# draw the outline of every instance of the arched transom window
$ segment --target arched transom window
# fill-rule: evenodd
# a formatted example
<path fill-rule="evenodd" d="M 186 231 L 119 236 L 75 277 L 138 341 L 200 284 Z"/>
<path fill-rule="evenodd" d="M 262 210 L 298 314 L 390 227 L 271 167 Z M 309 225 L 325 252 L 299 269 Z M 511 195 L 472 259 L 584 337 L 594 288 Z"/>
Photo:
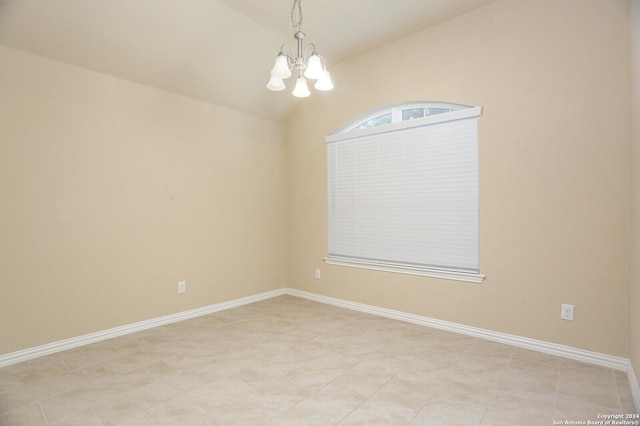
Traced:
<path fill-rule="evenodd" d="M 424 102 L 419 103 L 406 103 L 388 106 L 380 110 L 376 110 L 365 115 L 351 122 L 346 128 L 343 128 L 339 131 L 348 131 L 364 129 L 398 122 L 411 120 L 459 110 L 467 107 L 466 106 L 446 103 Z"/>

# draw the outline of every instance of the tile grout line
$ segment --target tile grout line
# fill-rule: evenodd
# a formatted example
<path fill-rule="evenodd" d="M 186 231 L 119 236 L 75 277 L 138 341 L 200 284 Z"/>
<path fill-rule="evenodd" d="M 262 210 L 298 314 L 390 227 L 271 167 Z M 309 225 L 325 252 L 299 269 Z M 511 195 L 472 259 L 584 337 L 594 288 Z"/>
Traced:
<path fill-rule="evenodd" d="M 104 426 L 104 422 L 103 422 L 101 417 L 96 413 L 94 407 L 92 406 L 90 406 L 90 409 L 91 411 L 98 420 L 102 426 Z"/>
<path fill-rule="evenodd" d="M 357 364 L 352 365 L 328 382 L 323 384 L 320 388 L 315 390 L 311 395 L 316 394 L 322 389 L 333 383 L 342 389 L 359 394 L 363 399 L 358 402 L 359 398 L 354 397 L 352 402 L 356 402 L 355 407 L 342 405 L 343 409 L 347 407 L 349 412 L 340 420 L 336 420 L 335 424 L 348 423 L 348 419 L 355 412 L 360 409 L 363 405 L 372 400 L 373 396 L 379 394 L 393 379 L 398 377 L 404 371 L 410 372 L 409 359 L 415 360 L 420 358 L 418 352 L 412 351 L 414 347 L 413 344 L 406 347 L 402 345 L 402 337 L 396 337 L 390 341 L 386 341 L 382 346 L 373 345 L 365 351 L 361 350 L 355 350 L 354 343 L 356 346 L 359 342 L 349 342 L 349 346 L 340 346 L 347 343 L 340 332 L 340 336 L 333 336 L 333 341 L 337 342 L 329 346 L 328 352 L 322 351 L 322 355 L 317 358 L 321 358 L 329 354 L 340 355 L 352 358 Z M 386 348 L 392 349 L 394 342 L 400 345 L 398 349 L 404 351 L 402 353 L 409 356 L 405 361 L 396 368 L 387 371 L 392 375 L 387 378 L 381 386 L 379 381 L 373 382 L 368 385 L 368 389 L 371 389 L 373 384 L 375 384 L 374 392 L 370 396 L 362 395 L 371 391 L 363 391 L 363 393 L 347 388 L 349 382 L 345 380 L 344 385 L 335 382 L 346 375 L 358 365 L 371 357 L 371 354 L 378 352 Z M 76 369 L 72 371 L 69 369 L 68 360 L 65 363 L 65 358 L 51 360 L 59 363 L 56 369 L 52 369 L 53 364 L 45 363 L 35 364 L 35 374 L 32 379 L 41 378 L 36 383 L 40 383 L 44 381 L 49 381 L 49 379 L 43 380 L 43 374 L 56 374 L 51 378 L 52 382 L 57 378 L 64 384 L 69 381 L 63 377 L 68 375 L 70 379 L 74 379 L 68 383 L 84 383 L 84 379 L 93 381 L 92 377 L 96 371 L 90 370 L 88 377 L 85 377 L 86 372 L 82 372 L 82 368 Z M 120 377 L 122 372 L 118 373 L 114 372 L 124 368 L 129 368 L 136 363 L 140 368 L 136 368 L 139 372 L 143 372 L 147 374 L 156 381 L 162 377 L 155 376 L 149 372 L 150 367 L 147 361 L 138 361 L 136 357 L 122 361 L 121 367 L 115 364 L 112 365 L 112 370 L 116 365 L 116 370 L 113 372 L 106 368 L 104 364 L 105 360 L 116 360 L 121 357 L 112 357 L 114 347 L 105 347 L 105 352 L 100 355 L 102 360 L 91 366 L 99 366 L 105 371 L 98 376 L 98 381 L 109 381 L 111 377 L 119 379 L 112 383 L 116 385 L 122 385 L 122 381 L 124 377 Z M 449 342 L 455 350 L 451 354 L 457 353 L 461 357 L 451 364 L 452 368 L 457 368 L 464 365 L 464 360 L 472 358 L 482 359 L 486 358 L 489 362 L 488 356 L 494 354 L 498 355 L 502 353 L 491 350 L 487 352 L 483 344 L 484 340 L 480 338 L 475 337 L 473 342 L 460 341 L 452 340 Z M 516 361 L 524 358 L 517 356 L 517 352 L 512 352 L 505 367 L 503 368 L 493 392 L 488 402 L 484 404 L 484 410 L 479 418 L 479 425 L 488 420 L 496 412 L 490 411 L 491 405 L 496 403 L 499 394 L 498 392 L 502 384 L 507 382 L 504 380 L 509 372 L 513 368 L 517 369 L 517 365 Z M 561 378 L 560 374 L 562 370 L 562 366 L 568 363 L 572 365 L 572 361 L 559 357 L 559 361 L 553 364 L 556 373 L 555 380 L 555 392 L 552 386 L 553 382 L 549 382 L 548 392 L 548 396 L 553 396 L 553 403 L 548 403 L 545 405 L 551 409 L 551 417 L 553 418 L 557 410 L 558 404 L 559 389 L 564 386 L 564 382 L 561 382 Z M 189 326 L 184 331 L 187 337 L 174 342 L 175 345 L 183 345 L 181 351 L 186 354 L 191 351 L 197 348 L 206 348 L 203 340 L 197 339 L 190 341 L 190 336 L 200 330 L 200 328 Z M 619 386 L 619 381 L 615 369 L 610 367 L 606 368 L 602 373 L 606 374 L 608 378 L 612 380 L 616 387 L 616 392 L 611 394 L 616 396 L 617 404 L 620 408 L 622 403 L 620 396 L 625 389 Z M 417 416 L 420 416 L 422 410 L 426 407 L 433 396 L 426 391 L 421 403 L 420 399 L 411 407 L 416 406 L 417 412 L 410 419 L 410 413 L 407 413 L 407 425 L 416 421 Z M 269 314 L 264 312 L 258 315 L 254 315 L 249 318 L 245 318 L 245 325 L 249 325 L 249 337 L 248 341 L 255 342 L 252 344 L 258 344 L 250 337 L 255 335 L 259 330 L 256 329 L 254 324 L 256 319 L 263 320 L 267 318 Z M 44 409 L 44 402 L 46 402 L 46 397 L 44 400 L 39 396 L 32 395 L 35 397 L 30 400 L 38 403 L 39 410 L 46 424 L 51 424 Z M 101 418 L 97 413 L 97 405 L 91 403 L 86 406 L 92 412 L 86 411 L 83 415 L 91 415 L 91 413 L 99 420 L 100 424 L 107 424 L 105 419 Z M 307 338 L 303 342 L 310 342 L 317 339 L 319 344 L 330 344 L 329 339 L 331 332 L 326 335 L 317 335 L 312 339 Z M 177 330 L 175 330 L 163 330 L 170 333 L 166 335 L 161 335 L 157 342 L 164 342 L 160 344 L 164 348 L 173 344 L 164 341 L 167 336 L 172 337 L 178 336 L 172 332 Z M 262 351 L 266 355 L 272 355 L 286 351 L 289 349 L 281 349 L 280 345 L 270 346 L 271 349 Z M 151 424 L 157 424 L 162 421 L 162 417 L 151 418 L 148 410 L 144 409 L 141 411 Z M 272 326 L 277 326 L 281 323 L 278 321 L 266 321 L 264 325 L 265 330 L 278 330 Z M 432 342 L 440 342 L 445 345 L 448 340 L 444 338 L 445 334 L 441 332 Z M 255 384 L 259 382 L 245 381 L 250 379 L 249 376 L 241 380 L 252 388 L 258 390 Z M 281 414 L 298 406 L 301 402 L 310 397 L 310 395 L 305 397 L 301 400 L 296 402 L 290 407 L 286 408 Z M 329 319 L 342 320 L 350 318 L 342 318 L 342 315 L 332 315 Z M 309 359 L 303 366 L 295 368 L 293 371 L 297 371 L 305 368 L 311 362 Z M 234 335 L 243 331 L 242 325 L 237 325 Z M 315 334 L 312 327 L 308 330 L 300 327 L 300 330 Z M 237 349 L 235 344 L 232 347 L 227 349 L 232 351 L 240 351 L 243 349 Z M 165 357 L 164 349 L 158 353 L 158 357 L 163 358 Z M 365 326 L 368 325 L 364 320 L 361 325 L 357 321 L 352 325 L 360 325 Z M 413 337 L 413 330 L 408 330 L 406 336 Z M 122 356 L 126 357 L 131 354 L 125 351 Z M 356 336 L 369 336 L 366 332 Z M 497 364 L 504 363 L 507 357 L 503 357 L 501 362 Z M 48 413 L 56 418 L 55 411 Z M 314 355 L 317 351 L 316 345 L 312 345 L 314 349 Z M 531 359 L 530 362 L 534 363 L 538 363 L 536 359 Z M 79 359 L 73 361 L 70 365 L 76 364 Z M 494 382 L 496 375 L 494 375 L 490 382 Z M 153 351 L 153 347 L 143 349 Z M 215 332 L 211 337 L 215 336 L 218 331 L 216 328 Z M 203 416 L 202 422 L 205 424 L 207 423 Z M 246 361 L 251 361 L 252 358 L 247 357 Z M 366 414 L 364 413 L 358 413 L 355 417 L 359 418 L 359 414 Z M 66 371 L 63 373 L 55 373 L 57 371 Z M 311 347 L 305 347 L 305 350 L 309 350 Z M 401 366 L 407 364 L 407 369 Z M 206 384 L 200 384 L 198 387 L 204 386 Z M 36 410 L 31 413 L 36 415 Z M 390 354 L 382 354 L 386 357 Z M 147 364 L 140 364 L 140 362 L 144 362 Z M 353 389 L 360 389 L 358 386 Z M 380 339 L 380 344 L 384 341 Z M 42 393 L 42 388 L 38 394 Z M 88 357 L 87 360 L 94 358 Z M 305 315 L 305 324 L 307 323 Z M 209 335 L 203 337 L 209 338 Z M 143 336 L 139 339 L 145 339 Z M 411 350 L 410 352 L 406 352 L 406 350 Z M 541 365 L 545 363 L 540 361 Z M 490 362 L 490 365 L 496 364 Z M 183 392 L 189 392 L 187 389 Z M 416 392 L 422 393 L 422 390 Z M 567 394 L 564 391 L 562 395 Z M 70 415 L 75 413 L 66 413 Z M 619 377 L 621 382 L 622 376 Z M 551 369 L 548 373 L 552 373 Z M 281 375 L 277 377 L 285 377 Z M 549 378 L 553 380 L 553 376 Z M 134 386 L 142 386 L 137 384 Z M 44 393 L 40 396 L 44 397 Z M 27 365 L 31 364 L 30 361 Z M 394 321 L 394 319 L 388 319 Z M 346 366 L 349 364 L 343 364 Z M 323 395 L 326 397 L 329 395 Z"/>
<path fill-rule="evenodd" d="M 38 404 L 41 412 L 46 424 L 50 424 L 50 422 L 49 422 L 43 407 L 41 401 L 38 401 Z"/>
<path fill-rule="evenodd" d="M 560 376 L 564 359 L 560 357 L 560 362 L 558 363 L 556 381 L 556 388 L 554 394 L 554 400 L 552 410 L 552 420 L 556 419 L 555 418 L 556 408 L 558 400 L 558 390 L 560 386 Z"/>
<path fill-rule="evenodd" d="M 353 392 L 362 396 L 365 398 L 361 403 L 352 410 L 339 421 L 336 424 L 336 426 L 340 425 L 343 422 L 352 414 L 366 403 L 392 380 L 396 377 L 398 373 L 396 373 L 390 378 L 371 395 L 367 397 L 363 395 L 356 391 L 350 390 L 339 384 L 335 384 L 345 390 Z M 332 381 L 330 384 L 334 382 L 345 374 L 343 373 Z M 348 370 L 349 371 L 353 370 L 355 366 Z M 361 360 L 361 362 L 365 360 Z"/>
<path fill-rule="evenodd" d="M 478 425 L 482 425 L 483 422 L 488 411 L 492 404 L 495 400 L 497 396 L 498 390 L 503 381 L 505 376 L 513 361 L 515 354 L 515 350 L 509 360 L 507 367 L 505 368 L 495 389 L 492 397 L 490 401 L 486 404 L 484 412 L 478 424 Z"/>

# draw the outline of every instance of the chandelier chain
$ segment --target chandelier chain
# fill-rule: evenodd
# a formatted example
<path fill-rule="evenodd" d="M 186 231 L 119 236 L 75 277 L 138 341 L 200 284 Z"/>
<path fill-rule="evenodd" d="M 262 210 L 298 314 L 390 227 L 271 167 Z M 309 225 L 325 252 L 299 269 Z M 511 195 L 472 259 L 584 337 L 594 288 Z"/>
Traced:
<path fill-rule="evenodd" d="M 301 29 L 303 18 L 302 8 L 301 4 L 301 0 L 294 0 L 294 3 L 291 12 L 291 22 L 293 27 L 297 28 L 298 31 L 302 30 Z M 297 20 L 295 19 L 296 15 L 296 5 L 297 7 Z"/>

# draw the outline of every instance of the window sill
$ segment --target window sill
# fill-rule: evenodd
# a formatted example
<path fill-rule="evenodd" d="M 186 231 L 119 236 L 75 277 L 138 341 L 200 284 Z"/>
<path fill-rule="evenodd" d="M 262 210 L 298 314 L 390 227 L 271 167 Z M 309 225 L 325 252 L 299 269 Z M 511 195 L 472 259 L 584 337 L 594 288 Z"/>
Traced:
<path fill-rule="evenodd" d="M 324 257 L 324 263 L 331 265 L 342 266 L 379 271 L 404 274 L 451 280 L 467 282 L 479 284 L 483 282 L 485 276 L 480 274 L 458 272 L 424 268 L 405 266 L 363 261 L 357 261 L 350 259 L 343 259 L 328 257 Z"/>

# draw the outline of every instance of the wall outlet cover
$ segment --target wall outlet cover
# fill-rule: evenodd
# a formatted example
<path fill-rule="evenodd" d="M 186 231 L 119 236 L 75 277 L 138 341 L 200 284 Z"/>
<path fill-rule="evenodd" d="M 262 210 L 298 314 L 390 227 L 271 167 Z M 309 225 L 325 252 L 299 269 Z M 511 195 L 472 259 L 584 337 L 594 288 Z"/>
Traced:
<path fill-rule="evenodd" d="M 566 304 L 562 304 L 561 307 L 561 319 L 566 320 L 573 321 L 574 319 L 574 305 Z"/>

